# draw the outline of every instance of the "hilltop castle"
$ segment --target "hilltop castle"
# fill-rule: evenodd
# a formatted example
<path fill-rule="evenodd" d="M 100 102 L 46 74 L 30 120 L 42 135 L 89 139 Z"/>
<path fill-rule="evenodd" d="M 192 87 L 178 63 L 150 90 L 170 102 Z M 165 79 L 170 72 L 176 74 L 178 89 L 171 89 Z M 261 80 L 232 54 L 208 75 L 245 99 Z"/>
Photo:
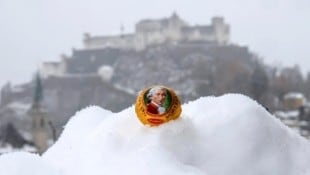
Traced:
<path fill-rule="evenodd" d="M 229 29 L 229 25 L 225 23 L 223 17 L 212 17 L 212 25 L 199 25 L 191 26 L 186 22 L 179 17 L 176 13 L 173 13 L 171 17 L 167 18 L 153 20 L 149 19 L 143 20 L 137 23 L 135 27 L 135 33 L 131 34 L 124 34 L 113 36 L 90 36 L 90 34 L 85 34 L 84 43 L 86 49 L 106 48 L 108 47 L 112 48 L 129 49 L 142 50 L 149 45 L 160 44 L 169 42 L 174 43 L 185 41 L 208 41 L 215 42 L 219 44 L 228 44 L 230 35 Z"/>
<path fill-rule="evenodd" d="M 100 64 L 112 66 L 116 59 L 112 59 L 115 54 L 116 50 L 129 51 L 140 51 L 152 45 L 185 43 L 198 42 L 208 42 L 220 45 L 228 45 L 230 36 L 230 26 L 224 22 L 223 17 L 213 17 L 211 25 L 199 25 L 191 26 L 183 20 L 174 12 L 169 18 L 151 20 L 151 19 L 142 20 L 136 24 L 135 33 L 131 34 L 123 34 L 112 36 L 90 36 L 90 34 L 85 34 L 84 43 L 84 48 L 76 50 L 74 48 L 72 59 L 64 55 L 61 56 L 61 62 L 44 62 L 40 71 L 43 77 L 54 76 L 60 77 L 69 74 L 75 73 L 85 74 L 87 71 L 77 65 L 85 64 L 85 62 L 88 58 L 94 64 L 91 69 L 96 71 L 100 71 L 94 68 Z M 107 59 L 98 59 L 103 57 Z M 70 65 L 75 65 L 70 67 Z"/>

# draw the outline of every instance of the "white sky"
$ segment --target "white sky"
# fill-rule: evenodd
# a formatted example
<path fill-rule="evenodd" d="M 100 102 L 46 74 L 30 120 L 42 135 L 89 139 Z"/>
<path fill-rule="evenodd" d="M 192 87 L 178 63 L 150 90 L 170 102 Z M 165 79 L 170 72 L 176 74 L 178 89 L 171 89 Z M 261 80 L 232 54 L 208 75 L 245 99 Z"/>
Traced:
<path fill-rule="evenodd" d="M 213 1 L 209 0 L 159 0 L 155 1 L 135 0 L 122 1 L 118 0 L 109 1 L 105 0 L 47 0 L 43 1 L 39 0 L 0 0 L 0 86 L 10 80 L 14 84 L 29 81 L 31 77 L 42 61 L 60 61 L 59 56 L 63 53 L 71 56 L 71 48 L 82 48 L 83 33 L 88 32 L 93 35 L 119 34 L 121 24 L 125 25 L 125 33 L 133 32 L 135 23 L 142 19 L 169 17 L 174 10 L 186 21 L 192 24 L 210 24 L 211 16 L 218 15 L 225 17 L 225 21 L 231 25 L 231 41 L 243 45 L 248 45 L 251 50 L 263 57 L 266 62 L 278 65 L 291 66 L 298 63 L 304 73 L 310 70 L 310 51 L 308 44 L 310 37 L 310 0 L 240 0 L 236 1 L 224 0 Z"/>
<path fill-rule="evenodd" d="M 219 97 L 205 97 L 182 105 L 182 114 L 177 120 L 168 122 L 157 127 L 150 127 L 141 124 L 136 115 L 132 106 L 118 113 L 112 113 L 99 107 L 93 106 L 83 109 L 70 119 L 60 137 L 42 156 L 23 152 L 4 154 L 0 156 L 0 175 L 100 175 L 104 174 L 113 175 L 125 174 L 130 175 L 169 175 L 173 174 L 184 175 L 283 175 L 310 175 L 310 142 L 298 135 L 296 131 L 290 129 L 269 113 L 260 105 L 246 96 L 235 94 L 227 94 Z"/>

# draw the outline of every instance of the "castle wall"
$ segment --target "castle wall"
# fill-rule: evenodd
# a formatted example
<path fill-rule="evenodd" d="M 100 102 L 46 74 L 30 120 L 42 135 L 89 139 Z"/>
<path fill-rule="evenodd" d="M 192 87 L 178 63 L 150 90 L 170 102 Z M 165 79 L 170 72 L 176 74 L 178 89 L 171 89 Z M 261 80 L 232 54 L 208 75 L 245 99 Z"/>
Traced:
<path fill-rule="evenodd" d="M 50 76 L 63 76 L 65 74 L 66 68 L 65 63 L 63 62 L 58 63 L 52 62 L 45 62 L 45 64 L 44 62 L 40 68 L 40 75 L 44 78 L 46 78 Z"/>
<path fill-rule="evenodd" d="M 183 33 L 182 31 L 183 37 L 184 35 L 183 40 L 188 41 L 214 41 L 216 39 L 214 35 L 214 32 L 213 31 L 208 33 L 204 33 L 202 32 L 197 28 L 193 28 L 195 27 L 191 28 L 191 30 L 184 32 Z"/>
<path fill-rule="evenodd" d="M 166 30 L 163 32 L 163 36 L 165 39 L 163 40 L 168 41 L 179 41 L 183 38 L 182 37 L 179 27 L 178 29 L 174 28 L 170 28 Z"/>
<path fill-rule="evenodd" d="M 159 31 L 155 31 L 157 32 L 153 32 L 141 35 L 143 36 L 143 39 L 146 46 L 150 44 L 159 44 L 165 42 L 166 38 L 167 37 L 164 37 L 163 33 Z"/>
<path fill-rule="evenodd" d="M 107 48 L 105 47 L 115 48 L 132 49 L 136 48 L 135 47 L 133 43 L 135 43 L 135 36 L 133 35 L 119 35 L 117 36 L 110 36 L 94 37 L 87 39 L 84 40 L 84 45 L 86 49 Z"/>

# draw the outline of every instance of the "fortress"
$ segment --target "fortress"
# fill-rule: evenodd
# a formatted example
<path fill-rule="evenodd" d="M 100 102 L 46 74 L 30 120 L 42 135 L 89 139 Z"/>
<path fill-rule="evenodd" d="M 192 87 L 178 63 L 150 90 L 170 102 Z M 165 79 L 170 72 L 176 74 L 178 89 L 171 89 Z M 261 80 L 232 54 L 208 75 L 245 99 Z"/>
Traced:
<path fill-rule="evenodd" d="M 164 44 L 193 43 L 198 42 L 209 42 L 218 45 L 228 45 L 230 36 L 230 26 L 224 22 L 223 17 L 213 17 L 211 25 L 199 25 L 191 26 L 183 20 L 174 12 L 169 18 L 158 19 L 154 20 L 148 19 L 139 21 L 135 27 L 135 33 L 131 34 L 123 34 L 112 36 L 90 36 L 90 34 L 85 34 L 84 39 L 84 48 L 78 49 L 74 49 L 71 57 L 64 55 L 61 56 L 61 62 L 44 62 L 40 69 L 41 74 L 43 78 L 51 76 L 61 77 L 76 74 L 83 75 L 91 73 L 92 74 L 98 74 L 99 69 L 98 66 L 106 65 L 114 67 L 113 66 L 116 59 L 115 56 L 119 52 L 134 51 L 138 52 L 147 48 L 148 46 Z"/>
<path fill-rule="evenodd" d="M 229 25 L 225 23 L 223 17 L 213 17 L 211 25 L 199 25 L 191 26 L 186 22 L 179 17 L 176 13 L 173 13 L 171 17 L 167 18 L 152 20 L 154 19 L 149 19 L 143 20 L 137 23 L 135 27 L 135 33 L 131 34 L 124 34 L 113 36 L 90 36 L 90 34 L 85 34 L 84 39 L 84 43 L 85 49 L 112 48 L 127 49 L 142 50 L 148 46 L 153 45 L 165 43 L 176 43 L 184 41 L 184 42 L 189 41 L 206 41 L 215 42 L 218 44 L 228 44 L 230 35 Z"/>

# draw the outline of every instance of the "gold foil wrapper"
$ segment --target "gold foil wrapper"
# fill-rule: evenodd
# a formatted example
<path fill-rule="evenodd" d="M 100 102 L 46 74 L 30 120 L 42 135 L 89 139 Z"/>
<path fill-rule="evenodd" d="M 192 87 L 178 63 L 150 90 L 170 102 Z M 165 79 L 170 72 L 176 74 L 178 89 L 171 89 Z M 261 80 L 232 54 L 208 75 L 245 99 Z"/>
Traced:
<path fill-rule="evenodd" d="M 167 122 L 171 120 L 173 120 L 178 119 L 182 111 L 180 99 L 172 89 L 164 86 L 158 85 L 157 85 L 145 89 L 140 92 L 136 100 L 135 109 L 138 118 L 144 125 L 157 126 Z M 162 102 L 160 105 L 156 104 L 156 100 Z M 162 112 L 157 112 L 160 111 Z"/>

